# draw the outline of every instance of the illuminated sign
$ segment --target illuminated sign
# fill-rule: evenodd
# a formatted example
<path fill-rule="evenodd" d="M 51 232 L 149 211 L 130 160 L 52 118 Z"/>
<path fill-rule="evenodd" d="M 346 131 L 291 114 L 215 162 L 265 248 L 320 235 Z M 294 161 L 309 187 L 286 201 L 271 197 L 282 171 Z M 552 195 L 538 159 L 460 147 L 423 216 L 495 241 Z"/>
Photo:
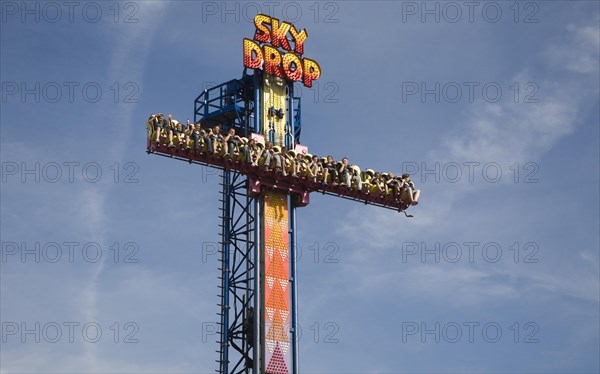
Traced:
<path fill-rule="evenodd" d="M 314 60 L 302 57 L 304 50 L 304 43 L 308 36 L 307 31 L 303 28 L 300 32 L 291 24 L 263 14 L 259 14 L 255 16 L 254 22 L 256 29 L 253 40 L 244 38 L 243 47 L 243 57 L 244 67 L 255 69 L 261 69 L 268 74 L 292 81 L 302 81 L 306 87 L 312 87 L 312 82 L 320 77 L 321 71 L 319 64 Z"/>

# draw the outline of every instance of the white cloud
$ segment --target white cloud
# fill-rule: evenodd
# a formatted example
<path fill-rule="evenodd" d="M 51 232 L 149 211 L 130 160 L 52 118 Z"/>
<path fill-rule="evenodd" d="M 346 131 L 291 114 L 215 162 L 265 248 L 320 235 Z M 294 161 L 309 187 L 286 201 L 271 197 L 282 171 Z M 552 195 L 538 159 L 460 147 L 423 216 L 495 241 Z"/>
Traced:
<path fill-rule="evenodd" d="M 2 346 L 2 373 L 39 372 L 82 373 L 171 373 L 209 372 L 215 368 L 213 356 L 216 334 L 204 336 L 203 321 L 217 320 L 214 300 L 201 296 L 207 294 L 214 295 L 213 287 L 198 289 L 200 285 L 211 283 L 205 278 L 215 278 L 212 274 L 197 274 L 191 277 L 183 274 L 156 272 L 137 264 L 125 267 L 111 267 L 105 282 L 90 283 L 92 292 L 84 291 L 85 295 L 94 297 L 92 316 L 85 314 L 75 317 L 73 311 L 64 311 L 61 316 L 81 324 L 74 329 L 73 342 L 70 343 L 66 328 L 62 328 L 62 336 L 56 344 L 49 343 L 43 338 L 36 344 L 31 334 L 23 345 L 19 340 L 19 334 L 7 337 L 8 343 Z M 102 334 L 98 342 L 94 343 L 83 340 L 81 326 L 88 322 L 96 322 L 101 326 Z M 125 321 L 132 321 L 139 329 L 131 336 L 133 330 L 124 328 Z M 120 322 L 117 344 L 113 341 L 115 335 L 114 322 Z M 136 343 L 123 343 L 127 336 L 140 340 Z M 62 299 L 61 289 L 56 292 Z M 63 320 L 53 320 L 62 325 Z M 45 325 L 47 320 L 43 320 L 40 324 Z M 98 276 L 96 271 L 91 277 Z M 71 283 L 79 281 L 74 278 Z M 174 345 L 167 343 L 177 341 Z M 27 326 L 32 327 L 33 321 Z"/>
<path fill-rule="evenodd" d="M 112 45 L 107 74 L 109 80 L 117 80 L 122 86 L 126 82 L 140 83 L 154 33 L 161 24 L 150 20 L 158 19 L 167 3 L 161 2 L 144 2 L 141 8 L 145 22 L 129 24 L 113 24 L 111 29 Z M 80 195 L 79 212 L 80 220 L 87 224 L 88 236 L 98 242 L 106 242 L 106 237 L 110 224 L 104 207 L 112 189 L 112 185 L 96 186 L 86 184 Z M 109 131 L 117 131 L 119 136 L 112 137 L 114 141 L 105 149 L 112 160 L 120 160 L 129 142 L 124 126 L 134 126 L 138 121 L 133 117 L 134 105 L 125 105 L 112 112 L 112 118 L 119 118 Z M 105 261 L 104 256 L 96 265 L 83 286 L 80 305 L 84 318 L 89 321 L 95 321 L 99 319 L 98 301 L 99 297 L 98 291 Z M 94 371 L 98 372 L 110 370 L 112 365 L 106 366 L 100 356 L 98 346 L 88 343 L 85 347 L 84 358 L 79 370 Z M 96 109 L 103 112 L 103 105 Z M 122 27 L 127 27 L 127 32 L 123 32 Z"/>
<path fill-rule="evenodd" d="M 566 28 L 569 34 L 562 43 L 553 43 L 543 49 L 550 57 L 550 65 L 558 71 L 550 78 L 539 80 L 530 72 L 542 70 L 526 67 L 510 80 L 521 84 L 517 102 L 501 102 L 497 104 L 486 104 L 473 107 L 464 126 L 459 126 L 453 135 L 445 141 L 445 152 L 433 151 L 437 159 L 447 157 L 453 160 L 481 160 L 511 163 L 515 161 L 533 161 L 539 158 L 562 138 L 573 132 L 579 120 L 578 116 L 585 103 L 592 101 L 598 92 L 597 81 L 591 80 L 587 76 L 573 77 L 564 74 L 568 71 L 597 75 L 600 64 L 598 59 L 600 44 L 600 29 L 598 25 L 591 26 L 570 24 Z M 506 93 L 514 100 L 514 91 Z M 525 102 L 534 99 L 539 103 Z"/>
<path fill-rule="evenodd" d="M 447 152 L 442 156 L 455 161 L 473 161 L 496 162 L 507 166 L 517 161 L 525 162 L 537 160 L 543 153 L 551 148 L 562 137 L 569 134 L 574 130 L 580 105 L 577 95 L 573 95 L 568 88 L 562 87 L 557 82 L 544 82 L 539 85 L 550 94 L 540 99 L 540 103 L 517 103 L 491 104 L 478 106 L 471 111 L 471 117 L 465 126 L 457 129 L 445 142 Z"/>
<path fill-rule="evenodd" d="M 545 50 L 545 53 L 553 64 L 557 67 L 566 69 L 572 72 L 584 74 L 598 74 L 600 66 L 599 56 L 600 40 L 600 28 L 598 24 L 600 20 L 598 15 L 596 15 L 595 25 L 578 25 L 570 24 L 565 28 L 568 32 L 567 36 L 562 40 L 551 45 Z"/>
<path fill-rule="evenodd" d="M 495 266 L 491 269 L 468 266 L 432 266 L 422 264 L 400 271 L 388 264 L 389 258 L 379 253 L 382 248 L 390 250 L 398 240 L 410 240 L 426 233 L 430 237 L 449 235 L 438 228 L 442 221 L 455 221 L 452 210 L 469 193 L 485 188 L 495 188 L 497 184 L 458 184 L 433 185 L 423 193 L 420 206 L 409 209 L 418 217 L 407 220 L 402 216 L 395 217 L 386 211 L 357 209 L 346 219 L 339 223 L 338 233 L 370 249 L 352 254 L 349 272 L 355 275 L 362 291 L 367 294 L 394 282 L 413 285 L 411 293 L 430 292 L 451 305 L 479 305 L 482 301 L 510 298 L 522 298 L 536 290 L 558 297 L 573 297 L 592 302 L 598 302 L 597 260 L 584 251 L 583 257 L 573 259 L 559 271 L 554 268 L 560 264 L 534 267 Z M 538 81 L 531 72 L 540 70 L 524 66 L 510 81 L 523 83 L 532 82 L 540 89 L 532 98 L 539 99 L 538 103 L 525 103 L 522 90 L 519 102 L 504 100 L 494 104 L 471 105 L 467 117 L 440 146 L 434 146 L 429 154 L 432 160 L 462 162 L 466 161 L 495 162 L 505 166 L 518 162 L 537 162 L 560 141 L 575 131 L 581 119 L 582 111 L 597 98 L 597 82 L 590 81 L 587 76 L 567 77 L 564 72 L 598 73 L 598 27 L 569 25 L 568 29 L 571 40 L 566 52 L 555 53 L 554 57 L 570 57 L 559 68 L 562 72 Z M 466 222 L 463 234 L 478 227 L 476 235 L 493 235 L 493 228 L 485 228 L 485 214 L 481 211 L 476 222 Z M 578 269 L 596 261 L 596 270 L 582 272 Z M 526 282 L 527 287 L 519 286 L 520 282 Z M 451 225 L 440 225 L 447 230 Z"/>
<path fill-rule="evenodd" d="M 164 11 L 169 2 L 155 1 L 141 2 L 139 18 L 140 22 L 128 24 L 112 24 L 113 45 L 109 59 L 108 76 L 111 81 L 116 81 L 123 86 L 132 81 L 140 91 L 144 88 L 139 84 L 142 80 L 144 68 L 156 32 L 163 23 Z M 139 127 L 140 120 L 145 122 L 145 118 L 132 118 L 136 105 L 119 105 L 116 111 L 112 112 L 112 117 L 119 120 L 112 123 L 111 130 L 119 133 L 119 137 L 114 137 L 109 149 L 116 158 L 121 156 L 130 142 L 126 128 L 133 126 Z M 136 99 L 141 92 L 136 92 Z M 127 27 L 123 33 L 123 27 Z"/>

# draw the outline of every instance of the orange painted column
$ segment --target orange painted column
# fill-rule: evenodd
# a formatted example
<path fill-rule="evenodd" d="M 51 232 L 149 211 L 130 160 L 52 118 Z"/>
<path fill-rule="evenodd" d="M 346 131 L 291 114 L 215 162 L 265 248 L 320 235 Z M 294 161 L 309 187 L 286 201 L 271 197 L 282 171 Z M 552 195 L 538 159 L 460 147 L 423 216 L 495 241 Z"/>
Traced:
<path fill-rule="evenodd" d="M 263 291 L 264 299 L 264 342 L 265 348 L 264 355 L 265 372 L 273 374 L 287 374 L 291 372 L 292 356 L 289 331 L 291 306 L 289 272 L 289 249 L 288 197 L 286 193 L 270 190 L 263 192 L 264 202 L 264 285 Z"/>

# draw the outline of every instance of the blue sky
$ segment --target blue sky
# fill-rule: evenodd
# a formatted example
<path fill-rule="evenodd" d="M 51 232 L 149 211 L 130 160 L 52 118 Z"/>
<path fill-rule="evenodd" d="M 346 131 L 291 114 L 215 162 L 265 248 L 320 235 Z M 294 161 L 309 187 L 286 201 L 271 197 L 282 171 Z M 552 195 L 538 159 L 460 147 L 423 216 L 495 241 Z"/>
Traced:
<path fill-rule="evenodd" d="M 2 322 L 1 373 L 208 373 L 216 369 L 217 262 L 219 177 L 216 171 L 145 154 L 145 121 L 150 112 L 171 113 L 180 120 L 191 117 L 194 98 L 207 86 L 242 76 L 242 39 L 254 35 L 252 20 L 257 8 L 309 30 L 304 55 L 319 62 L 323 73 L 313 90 L 302 88 L 302 142 L 316 155 L 348 156 L 351 163 L 384 171 L 410 171 L 423 194 L 411 220 L 393 212 L 312 193 L 310 206 L 298 210 L 299 277 L 300 371 L 332 373 L 464 372 L 469 373 L 594 373 L 599 371 L 599 78 L 600 14 L 598 1 L 571 1 L 439 3 L 377 1 L 327 2 L 127 2 L 93 2 L 89 5 L 58 3 L 4 1 L 1 10 L 1 239 L 2 243 L 0 317 Z"/>

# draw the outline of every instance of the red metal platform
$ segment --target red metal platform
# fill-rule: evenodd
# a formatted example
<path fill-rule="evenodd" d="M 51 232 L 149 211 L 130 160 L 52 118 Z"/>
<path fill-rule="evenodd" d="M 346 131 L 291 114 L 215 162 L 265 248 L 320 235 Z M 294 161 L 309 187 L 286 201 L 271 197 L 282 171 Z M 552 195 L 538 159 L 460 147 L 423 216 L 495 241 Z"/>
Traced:
<path fill-rule="evenodd" d="M 302 177 L 283 176 L 272 171 L 267 171 L 262 168 L 233 160 L 228 160 L 220 156 L 210 155 L 191 150 L 186 150 L 178 148 L 170 148 L 161 143 L 157 144 L 148 139 L 147 153 L 176 159 L 202 165 L 224 169 L 237 170 L 247 175 L 249 182 L 248 188 L 251 195 L 259 195 L 262 188 L 269 188 L 282 190 L 297 196 L 296 203 L 299 207 L 309 205 L 309 193 L 315 192 L 344 198 L 401 212 L 406 210 L 411 205 L 397 200 L 392 196 L 379 196 L 357 191 L 344 185 L 327 185 Z"/>

